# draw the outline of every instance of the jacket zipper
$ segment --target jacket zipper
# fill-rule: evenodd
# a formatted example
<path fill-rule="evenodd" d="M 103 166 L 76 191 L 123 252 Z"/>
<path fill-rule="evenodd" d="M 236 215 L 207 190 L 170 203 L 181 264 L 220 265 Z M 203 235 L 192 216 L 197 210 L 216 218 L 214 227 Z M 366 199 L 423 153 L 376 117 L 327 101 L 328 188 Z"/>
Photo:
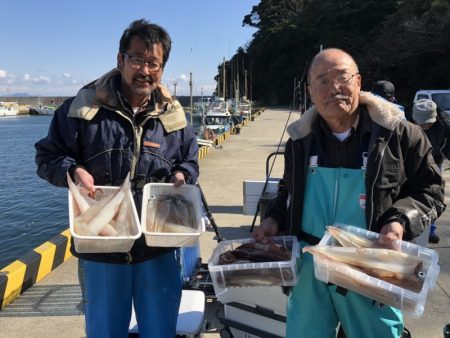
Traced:
<path fill-rule="evenodd" d="M 382 144 L 382 146 L 380 150 L 380 159 L 377 167 L 376 174 L 374 177 L 370 190 L 370 204 L 371 202 L 370 217 L 368 226 L 368 230 L 370 231 L 372 227 L 373 215 L 374 211 L 373 205 L 374 207 L 373 199 L 373 195 L 375 184 L 379 176 L 382 161 L 381 160 L 384 155 L 385 150 L 389 141 L 392 136 L 392 132 L 391 132 L 389 137 L 386 141 L 386 142 Z M 369 159 L 370 155 L 368 155 Z"/>
<path fill-rule="evenodd" d="M 134 121 L 120 111 L 116 110 L 116 112 L 130 122 L 131 126 L 133 129 L 134 139 L 135 145 L 135 149 L 133 153 L 132 164 L 131 162 L 130 178 L 131 180 L 135 178 L 136 169 L 136 165 L 137 163 L 140 150 L 140 144 L 141 132 L 139 131 L 140 127 L 135 124 Z M 130 251 L 125 252 L 126 256 L 125 257 L 126 264 L 130 264 L 133 262 L 133 258 Z"/>

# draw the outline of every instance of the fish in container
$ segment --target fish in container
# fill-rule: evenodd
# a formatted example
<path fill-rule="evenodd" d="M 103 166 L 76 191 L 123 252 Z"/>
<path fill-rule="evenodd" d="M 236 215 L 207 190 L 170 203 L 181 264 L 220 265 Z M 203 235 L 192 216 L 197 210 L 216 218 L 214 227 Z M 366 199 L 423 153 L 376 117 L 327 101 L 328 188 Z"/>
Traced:
<path fill-rule="evenodd" d="M 174 195 L 161 195 L 150 198 L 147 206 L 146 229 L 149 232 L 178 233 L 198 233 L 193 203 L 190 202 L 180 194 L 176 194 Z"/>
<path fill-rule="evenodd" d="M 76 186 L 68 174 L 67 179 L 69 188 L 75 201 L 77 212 L 75 212 L 73 221 L 75 233 L 81 236 L 128 236 L 130 231 L 129 227 L 131 224 L 129 216 L 130 207 L 128 199 L 126 197 L 130 189 L 129 173 L 122 186 L 114 191 L 104 192 L 99 188 L 91 197 L 82 187 Z"/>
<path fill-rule="evenodd" d="M 296 264 L 298 253 L 298 242 L 294 236 L 279 237 L 273 237 L 266 243 L 261 243 L 257 242 L 253 239 L 246 239 L 226 241 L 220 242 L 213 254 L 208 265 L 216 291 L 220 293 L 222 288 L 231 287 L 262 286 L 278 286 L 283 285 L 287 286 L 295 284 L 297 279 L 296 272 L 297 271 Z"/>
<path fill-rule="evenodd" d="M 370 231 L 349 226 L 344 228 L 328 226 L 326 234 L 318 245 L 304 247 L 302 252 L 310 252 L 314 257 L 314 266 L 316 278 L 325 282 L 330 282 L 366 296 L 375 300 L 401 309 L 414 315 L 422 315 L 428 289 L 433 287 L 439 272 L 438 255 L 433 250 L 400 240 L 391 240 L 387 237 Z"/>

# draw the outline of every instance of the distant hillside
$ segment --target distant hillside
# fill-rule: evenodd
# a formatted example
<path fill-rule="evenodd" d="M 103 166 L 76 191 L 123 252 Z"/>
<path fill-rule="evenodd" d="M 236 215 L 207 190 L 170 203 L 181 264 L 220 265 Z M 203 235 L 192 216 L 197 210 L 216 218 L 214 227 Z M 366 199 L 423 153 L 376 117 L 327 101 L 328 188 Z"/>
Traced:
<path fill-rule="evenodd" d="M 32 96 L 27 93 L 14 93 L 9 96 L 11 97 L 29 97 Z"/>

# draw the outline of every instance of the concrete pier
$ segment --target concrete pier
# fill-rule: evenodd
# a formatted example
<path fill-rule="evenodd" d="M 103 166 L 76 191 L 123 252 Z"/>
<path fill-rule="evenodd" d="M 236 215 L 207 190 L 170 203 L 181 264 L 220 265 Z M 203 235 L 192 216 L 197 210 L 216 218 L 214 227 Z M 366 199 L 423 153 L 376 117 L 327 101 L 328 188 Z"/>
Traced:
<path fill-rule="evenodd" d="M 200 176 L 199 181 L 211 211 L 222 235 L 226 239 L 232 239 L 249 237 L 249 230 L 254 216 L 243 215 L 243 180 L 265 180 L 266 158 L 276 150 L 290 112 L 282 109 L 270 109 L 265 111 L 246 127 L 237 135 L 233 135 L 215 149 L 211 149 L 200 161 Z M 55 338 L 84 337 L 84 318 L 80 310 L 81 293 L 78 285 L 76 259 L 70 258 L 37 284 L 23 293 L 18 299 L 0 312 L 0 338 L 45 337 Z M 441 270 L 436 287 L 430 291 L 423 316 L 417 319 L 406 318 L 406 325 L 414 338 L 441 338 L 443 325 L 450 323 L 450 212 L 447 211 L 438 222 L 438 232 L 441 237 L 441 243 L 430 246 L 439 253 Z M 206 305 L 204 338 L 218 338 L 221 325 L 217 319 L 217 314 L 221 314 L 221 304 L 209 299 Z M 209 228 L 201 237 L 200 244 L 202 261 L 206 264 L 217 243 L 214 231 Z M 283 169 L 283 157 L 279 156 L 276 160 L 271 177 L 281 177 Z M 300 115 L 296 112 L 290 116 L 290 122 L 298 119 Z M 444 171 L 447 182 L 450 182 L 450 171 Z M 450 188 L 445 203 L 450 204 Z M 287 139 L 285 134 L 283 142 Z"/>

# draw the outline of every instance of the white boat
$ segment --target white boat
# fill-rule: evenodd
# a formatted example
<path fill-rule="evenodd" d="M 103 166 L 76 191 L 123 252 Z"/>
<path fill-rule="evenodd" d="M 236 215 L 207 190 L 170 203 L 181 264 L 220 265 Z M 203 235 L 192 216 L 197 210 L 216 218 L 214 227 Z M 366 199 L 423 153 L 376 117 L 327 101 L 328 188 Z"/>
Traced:
<path fill-rule="evenodd" d="M 193 105 L 194 115 L 200 115 L 202 116 L 208 111 L 211 104 L 211 98 L 209 97 L 201 97 L 195 101 Z"/>
<path fill-rule="evenodd" d="M 17 102 L 0 102 L 0 117 L 14 116 L 18 115 L 19 111 L 17 107 Z"/>
<path fill-rule="evenodd" d="M 197 137 L 197 142 L 200 148 L 202 146 L 208 147 L 212 147 L 214 143 L 214 140 L 208 140 L 201 138 Z"/>
<path fill-rule="evenodd" d="M 237 106 L 235 110 L 235 115 L 241 116 L 244 119 L 250 118 L 251 116 L 252 109 L 251 106 L 251 101 L 242 99 L 243 100 L 238 101 Z"/>
<path fill-rule="evenodd" d="M 221 97 L 220 99 L 211 103 L 210 109 L 206 112 L 205 119 L 205 128 L 210 129 L 217 135 L 224 133 L 228 131 L 235 126 L 230 111 L 230 106 L 229 102 L 225 102 Z"/>

